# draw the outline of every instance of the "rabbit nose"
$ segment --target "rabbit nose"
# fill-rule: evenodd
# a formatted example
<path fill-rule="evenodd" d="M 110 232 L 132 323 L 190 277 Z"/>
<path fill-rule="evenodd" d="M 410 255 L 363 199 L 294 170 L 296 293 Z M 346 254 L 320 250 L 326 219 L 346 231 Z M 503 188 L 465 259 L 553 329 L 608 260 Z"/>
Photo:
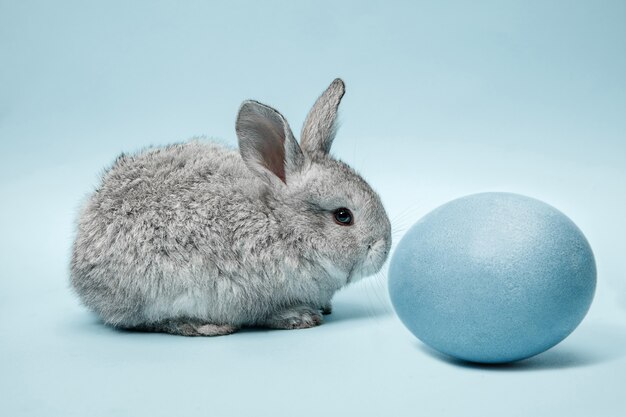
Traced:
<path fill-rule="evenodd" d="M 373 243 L 368 246 L 368 249 L 372 249 L 372 248 L 380 251 L 386 256 L 388 253 L 390 249 L 390 245 L 387 239 L 383 238 L 380 238 L 380 239 Z"/>

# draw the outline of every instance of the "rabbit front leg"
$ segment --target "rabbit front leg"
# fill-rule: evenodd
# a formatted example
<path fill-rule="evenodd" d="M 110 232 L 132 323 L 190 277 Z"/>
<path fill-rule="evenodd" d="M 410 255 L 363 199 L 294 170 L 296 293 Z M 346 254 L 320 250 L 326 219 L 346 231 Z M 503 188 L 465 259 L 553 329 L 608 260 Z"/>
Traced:
<path fill-rule="evenodd" d="M 330 301 L 329 301 L 321 307 L 321 311 L 323 315 L 328 315 L 332 314 L 332 305 Z"/>
<path fill-rule="evenodd" d="M 298 305 L 280 311 L 269 317 L 264 324 L 267 327 L 277 329 L 301 329 L 314 327 L 322 324 L 323 320 L 319 310 L 306 305 Z"/>

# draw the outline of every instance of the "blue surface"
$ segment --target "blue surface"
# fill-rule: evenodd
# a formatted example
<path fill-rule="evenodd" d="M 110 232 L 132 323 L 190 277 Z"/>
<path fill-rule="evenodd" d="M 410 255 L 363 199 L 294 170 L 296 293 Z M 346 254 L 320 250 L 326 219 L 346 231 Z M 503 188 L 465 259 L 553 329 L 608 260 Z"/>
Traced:
<path fill-rule="evenodd" d="M 569 1 L 312 2 L 206 1 L 0 1 L 0 416 L 263 416 L 511 416 L 624 417 L 626 377 L 626 186 L 626 4 L 622 1 L 589 2 Z M 585 233 L 597 259 L 598 285 L 592 308 L 577 330 L 557 346 L 533 358 L 506 366 L 471 366 L 439 356 L 414 337 L 391 311 L 384 273 L 339 293 L 325 325 L 310 330 L 244 332 L 223 338 L 199 339 L 117 332 L 102 326 L 69 292 L 67 268 L 75 218 L 80 202 L 118 153 L 206 134 L 236 145 L 234 123 L 238 107 L 244 99 L 257 99 L 279 108 L 297 133 L 311 104 L 332 79 L 340 76 L 347 86 L 333 152 L 354 167 L 379 191 L 393 221 L 395 242 L 423 215 L 455 197 L 486 191 L 510 191 L 535 197 L 563 210 Z"/>
<path fill-rule="evenodd" d="M 402 322 L 422 341 L 438 351 L 463 360 L 485 363 L 501 363 L 525 359 L 545 351 L 560 342 L 578 326 L 590 307 L 596 287 L 596 266 L 592 251 L 585 237 L 576 225 L 558 210 L 538 200 L 512 193 L 481 193 L 457 199 L 441 206 L 419 220 L 403 237 L 392 258 L 389 273 L 389 289 L 392 303 Z"/>

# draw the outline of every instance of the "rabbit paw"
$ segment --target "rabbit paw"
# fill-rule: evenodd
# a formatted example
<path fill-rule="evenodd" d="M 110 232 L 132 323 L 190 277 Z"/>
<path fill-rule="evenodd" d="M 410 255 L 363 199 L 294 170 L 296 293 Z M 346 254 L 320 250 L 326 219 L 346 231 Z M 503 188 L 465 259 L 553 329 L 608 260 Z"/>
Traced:
<path fill-rule="evenodd" d="M 322 316 L 319 311 L 308 306 L 297 306 L 280 312 L 269 319 L 266 323 L 267 327 L 278 329 L 302 329 L 314 327 L 320 325 L 323 320 Z"/>

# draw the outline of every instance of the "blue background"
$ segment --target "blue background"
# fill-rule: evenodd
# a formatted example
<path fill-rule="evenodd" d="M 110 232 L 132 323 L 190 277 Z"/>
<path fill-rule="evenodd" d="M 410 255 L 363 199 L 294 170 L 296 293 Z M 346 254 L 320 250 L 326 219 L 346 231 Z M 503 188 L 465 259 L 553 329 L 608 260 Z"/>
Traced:
<path fill-rule="evenodd" d="M 618 416 L 626 410 L 626 284 L 624 260 L 626 245 L 626 3 L 622 1 L 364 2 L 308 1 L 304 2 L 18 1 L 0 0 L 0 416 L 119 416 L 204 414 L 214 416 L 263 415 L 394 415 L 517 415 Z M 507 191 L 530 195 L 552 204 L 572 218 L 585 233 L 595 252 L 599 271 L 596 298 L 587 318 L 565 342 L 535 358 L 511 366 L 477 367 L 449 361 L 428 350 L 401 325 L 388 304 L 384 273 L 338 293 L 334 313 L 322 327 L 297 331 L 249 331 L 222 338 L 190 338 L 118 332 L 104 327 L 81 307 L 69 291 L 67 267 L 74 220 L 81 201 L 97 183 L 100 171 L 119 153 L 205 134 L 235 143 L 234 120 L 240 102 L 251 97 L 279 108 L 297 133 L 316 96 L 338 75 L 348 84 L 334 154 L 357 168 L 380 193 L 394 223 L 396 241 L 417 218 L 450 199 L 480 191 Z"/>

